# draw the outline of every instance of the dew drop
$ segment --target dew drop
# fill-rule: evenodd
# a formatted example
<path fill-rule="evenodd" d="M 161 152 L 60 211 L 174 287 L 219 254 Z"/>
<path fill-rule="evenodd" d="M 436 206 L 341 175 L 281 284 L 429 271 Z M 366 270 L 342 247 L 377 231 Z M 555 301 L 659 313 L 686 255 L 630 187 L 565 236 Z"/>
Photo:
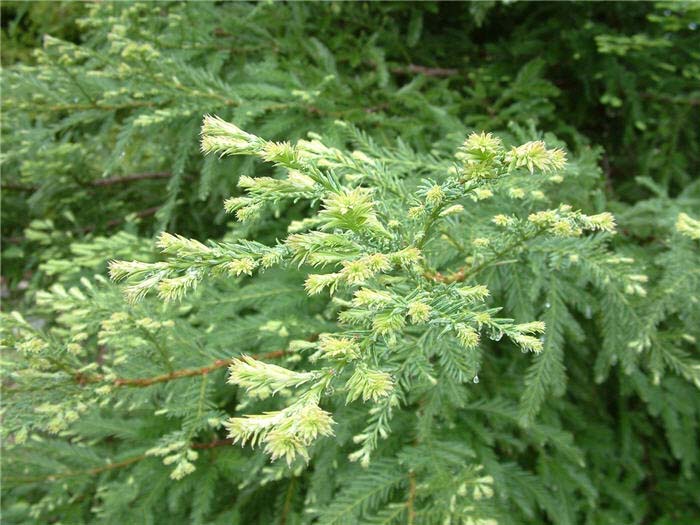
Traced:
<path fill-rule="evenodd" d="M 551 303 L 547 302 L 546 304 L 545 302 L 545 308 L 549 309 L 550 307 L 551 309 Z"/>
<path fill-rule="evenodd" d="M 590 306 L 588 305 L 586 305 L 584 313 L 585 318 L 587 319 L 591 319 L 592 317 L 592 310 Z"/>
<path fill-rule="evenodd" d="M 476 384 L 480 383 L 479 382 L 479 378 L 478 375 L 475 375 L 473 379 L 473 383 Z"/>
<path fill-rule="evenodd" d="M 492 340 L 497 342 L 501 340 L 503 336 L 503 332 L 499 330 L 496 332 L 492 332 L 489 334 L 489 338 Z"/>
<path fill-rule="evenodd" d="M 688 28 L 691 30 L 696 30 L 698 26 L 697 23 L 693 22 L 692 22 L 688 24 Z"/>

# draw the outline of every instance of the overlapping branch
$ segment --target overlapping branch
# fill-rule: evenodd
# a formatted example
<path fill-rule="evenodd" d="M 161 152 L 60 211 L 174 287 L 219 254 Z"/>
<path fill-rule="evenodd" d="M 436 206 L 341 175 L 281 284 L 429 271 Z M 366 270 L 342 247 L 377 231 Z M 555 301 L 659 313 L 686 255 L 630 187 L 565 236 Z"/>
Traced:
<path fill-rule="evenodd" d="M 113 463 L 108 463 L 102 466 L 81 470 L 63 472 L 45 476 L 23 477 L 9 477 L 5 479 L 9 482 L 24 483 L 51 482 L 73 477 L 88 476 L 94 476 L 109 471 L 123 468 L 146 459 L 151 456 L 144 454 L 129 457 L 121 461 Z M 205 450 L 230 445 L 234 442 L 230 439 L 221 439 L 203 443 L 193 443 L 190 448 L 198 450 Z"/>
<path fill-rule="evenodd" d="M 175 370 L 169 373 L 155 376 L 140 378 L 118 378 L 111 380 L 112 385 L 116 387 L 145 387 L 182 378 L 205 375 L 230 365 L 233 360 L 227 359 L 220 359 L 215 361 L 211 364 L 200 368 L 191 368 Z M 105 381 L 104 376 L 99 375 L 89 376 L 78 374 L 74 377 L 79 384 L 96 383 Z M 284 350 L 277 350 L 269 352 L 251 356 L 255 359 L 273 359 L 282 357 L 287 352 Z"/>
<path fill-rule="evenodd" d="M 454 68 L 432 67 L 414 64 L 408 64 L 410 65 L 392 68 L 392 73 L 403 74 L 421 74 L 430 77 L 449 77 L 458 75 L 459 71 Z"/>

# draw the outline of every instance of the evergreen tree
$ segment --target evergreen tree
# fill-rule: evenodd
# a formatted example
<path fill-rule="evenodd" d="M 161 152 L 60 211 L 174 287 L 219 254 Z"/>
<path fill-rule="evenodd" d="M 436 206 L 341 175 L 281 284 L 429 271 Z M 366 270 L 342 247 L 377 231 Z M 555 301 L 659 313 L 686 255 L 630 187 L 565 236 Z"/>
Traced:
<path fill-rule="evenodd" d="M 622 453 L 616 440 L 580 447 L 612 429 L 594 395 L 606 378 L 624 406 L 632 392 L 648 403 L 651 417 L 660 410 L 667 436 L 660 444 L 679 459 L 688 476 L 696 469 L 695 435 L 700 364 L 688 354 L 697 336 L 697 310 L 679 310 L 680 299 L 698 294 L 698 221 L 680 212 L 658 287 L 648 290 L 648 277 L 634 258 L 614 248 L 615 219 L 608 212 L 586 214 L 556 198 L 569 190 L 601 181 L 592 155 L 567 160 L 564 150 L 536 140 L 473 133 L 455 151 L 428 155 L 381 148 L 351 124 L 337 122 L 350 149 L 317 137 L 292 143 L 267 141 L 221 119 L 207 116 L 201 131 L 204 153 L 255 156 L 276 166 L 274 177 L 240 178 L 245 195 L 227 200 L 224 207 L 242 222 L 259 221 L 286 201 L 304 201 L 305 219 L 286 222 L 287 236 L 270 245 L 238 236 L 208 244 L 164 232 L 157 241 L 164 258 L 154 261 L 112 261 L 112 279 L 125 282 L 126 304 L 114 286 L 100 279 L 67 290 L 60 285 L 38 296 L 39 304 L 58 315 L 56 326 L 45 332 L 16 313 L 6 317 L 7 337 L 23 358 L 10 368 L 13 402 L 4 426 L 20 444 L 5 465 L 5 482 L 38 488 L 59 480 L 59 493 L 95 489 L 97 515 L 106 521 L 122 521 L 138 511 L 152 521 L 159 512 L 225 522 L 235 515 L 245 523 L 295 515 L 323 523 L 519 522 L 539 508 L 554 522 L 636 520 L 641 509 L 613 503 L 634 500 L 635 483 L 610 494 L 600 489 L 618 477 L 608 458 Z M 50 489 L 29 511 L 37 518 L 68 501 Z M 285 487 L 278 508 L 262 510 L 248 498 L 269 498 L 269 486 Z M 215 504 L 222 475 L 238 495 L 234 504 Z M 191 505 L 173 497 L 197 486 Z M 160 483 L 152 486 L 156 461 L 162 461 Z M 261 451 L 233 448 L 231 444 L 260 445 Z M 150 495 L 135 508 L 129 503 L 146 491 Z M 88 509 L 69 505 L 83 520 Z M 644 450 L 629 450 L 630 462 Z M 217 370 L 227 369 L 227 383 Z"/>
<path fill-rule="evenodd" d="M 4 4 L 14 17 L 3 32 L 3 135 L 3 301 L 0 333 L 3 345 L 2 504 L 5 523 L 133 523 L 497 524 L 691 524 L 699 520 L 700 318 L 700 183 L 696 180 L 696 3 L 629 4 L 481 3 L 455 4 L 103 3 L 94 4 Z"/>

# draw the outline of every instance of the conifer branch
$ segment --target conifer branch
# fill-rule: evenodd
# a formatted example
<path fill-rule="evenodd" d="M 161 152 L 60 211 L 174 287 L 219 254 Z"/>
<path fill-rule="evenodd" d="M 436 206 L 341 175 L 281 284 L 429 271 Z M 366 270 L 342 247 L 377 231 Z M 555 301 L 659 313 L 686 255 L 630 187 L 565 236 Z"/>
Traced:
<path fill-rule="evenodd" d="M 453 68 L 433 67 L 414 64 L 410 64 L 406 66 L 398 66 L 391 69 L 392 72 L 398 74 L 421 74 L 430 77 L 447 77 L 459 75 L 459 70 Z"/>
<path fill-rule="evenodd" d="M 132 213 L 139 218 L 145 218 L 154 215 L 162 206 L 154 206 Z M 27 241 L 27 236 L 12 236 L 10 237 L 3 237 L 1 241 L 13 244 L 20 244 Z M 97 227 L 94 225 L 89 225 L 76 230 L 72 230 L 70 233 L 81 235 L 87 234 L 96 231 Z M 105 224 L 105 228 L 114 228 L 125 222 L 125 217 L 112 219 Z M 33 189 L 32 191 L 37 191 L 37 189 Z"/>
<path fill-rule="evenodd" d="M 161 206 L 154 206 L 139 211 L 133 212 L 133 215 L 139 218 L 145 218 L 153 215 L 157 213 L 161 208 Z M 105 228 L 112 228 L 116 227 L 125 222 L 126 217 L 120 217 L 122 218 L 111 219 L 105 224 Z M 97 229 L 95 225 L 92 225 L 81 228 L 77 233 L 84 234 L 93 232 Z"/>
<path fill-rule="evenodd" d="M 190 369 L 180 369 L 169 373 L 151 377 L 141 378 L 118 378 L 113 380 L 113 385 L 117 387 L 136 387 L 140 388 L 150 386 L 154 384 L 166 382 L 183 378 L 204 375 L 208 374 L 217 370 L 231 365 L 232 360 L 228 359 L 220 359 L 215 361 L 211 364 L 203 367 Z M 253 356 L 256 359 L 273 359 L 281 357 L 287 352 L 284 350 L 279 350 Z M 87 382 L 91 383 L 103 381 L 102 376 L 96 376 L 90 378 L 78 377 L 77 380 L 82 383 Z"/>
<path fill-rule="evenodd" d="M 52 111 L 81 111 L 95 109 L 99 109 L 109 111 L 116 111 L 124 109 L 145 108 L 158 107 L 157 103 L 146 101 L 130 101 L 119 104 L 107 104 L 98 102 L 87 104 L 84 103 L 62 104 L 53 105 L 43 108 Z"/>
<path fill-rule="evenodd" d="M 155 179 L 163 179 L 172 177 L 172 174 L 168 172 L 154 172 L 150 173 L 142 173 L 112 177 L 104 179 L 98 179 L 90 181 L 85 184 L 94 187 L 102 187 L 125 184 L 136 181 Z M 3 190 L 29 192 L 35 192 L 41 189 L 36 186 L 28 186 L 20 184 L 10 183 L 4 183 L 0 187 Z"/>
<path fill-rule="evenodd" d="M 0 376 L 9 396 L 2 413 L 4 512 L 15 522 L 149 521 L 226 522 L 287 525 L 304 519 L 325 525 L 450 523 L 492 525 L 504 520 L 520 523 L 694 521 L 696 480 L 700 325 L 700 220 L 692 171 L 697 134 L 691 123 L 699 103 L 689 51 L 697 37 L 694 6 L 641 4 L 620 9 L 613 28 L 603 8 L 586 9 L 567 46 L 546 46 L 542 35 L 559 31 L 571 8 L 530 9 L 527 22 L 509 42 L 522 9 L 485 5 L 412 5 L 410 11 L 375 6 L 202 2 L 160 4 L 96 2 L 82 9 L 67 5 L 57 22 L 31 6 L 17 11 L 2 88 L 7 94 L 2 190 L 8 247 L 2 294 L 9 304 L 0 313 L 0 347 L 9 353 Z M 201 158 L 193 144 L 198 115 L 221 113 L 204 121 Z M 207 221 L 209 203 L 222 202 L 237 226 L 217 216 Z M 541 59 L 513 61 L 512 49 L 541 49 Z M 128 307 L 102 274 L 108 261 L 112 279 L 123 282 Z M 446 34 L 465 34 L 465 39 L 442 38 L 434 32 L 436 19 L 447 23 Z M 159 233 L 157 257 L 146 244 L 167 225 L 180 231 Z M 569 53 L 577 68 L 546 67 Z M 25 38 L 26 29 L 45 36 L 40 50 Z M 623 235 L 614 236 L 615 219 L 604 209 L 617 209 Z M 553 102 L 587 85 L 576 101 Z M 563 140 L 577 145 L 568 165 Z M 547 121 L 563 138 L 536 126 Z M 231 166 L 240 191 L 229 187 Z M 221 155 L 247 157 L 222 163 Z M 376 40 L 390 28 L 394 37 Z M 149 294 L 158 298 L 136 307 Z"/>
<path fill-rule="evenodd" d="M 415 472 L 411 471 L 409 474 L 409 491 L 408 498 L 406 503 L 407 511 L 407 525 L 414 525 L 415 521 L 415 511 L 414 504 L 415 506 L 416 486 L 416 479 Z"/>
<path fill-rule="evenodd" d="M 205 450 L 233 444 L 233 439 L 227 438 L 223 439 L 220 439 L 205 443 L 196 443 L 192 444 L 190 448 L 200 450 Z"/>
<path fill-rule="evenodd" d="M 508 245 L 494 254 L 492 257 L 482 263 L 467 270 L 461 271 L 455 280 L 457 282 L 465 280 L 477 274 L 483 270 L 501 261 L 502 261 L 503 256 L 521 247 L 531 240 L 538 236 L 543 230 L 538 229 L 532 234 L 523 236 L 515 242 Z"/>
<path fill-rule="evenodd" d="M 124 468 L 153 456 L 146 454 L 139 455 L 130 457 L 115 463 L 109 463 L 103 466 L 83 470 L 71 471 L 44 476 L 30 477 L 9 477 L 5 478 L 8 482 L 27 483 L 53 482 L 73 477 L 88 476 L 93 476 L 116 469 Z M 234 441 L 230 439 L 221 439 L 203 443 L 194 443 L 188 448 L 199 450 L 204 450 L 231 445 Z"/>
<path fill-rule="evenodd" d="M 692 97 L 688 98 L 684 97 L 672 97 L 655 93 L 645 92 L 640 94 L 641 98 L 645 99 L 661 101 L 662 102 L 682 105 L 699 106 L 700 104 L 700 98 L 696 98 Z"/>
<path fill-rule="evenodd" d="M 118 177 L 114 177 L 103 179 L 93 180 L 90 185 L 97 187 L 110 186 L 124 184 L 135 181 L 154 179 L 163 179 L 172 177 L 172 174 L 168 172 L 155 172 L 151 173 L 142 173 L 129 175 Z"/>
<path fill-rule="evenodd" d="M 51 482 L 73 477 L 88 476 L 94 476 L 111 470 L 123 468 L 148 458 L 146 454 L 133 456 L 119 462 L 113 463 L 109 463 L 103 466 L 89 469 L 52 474 L 47 476 L 27 477 L 9 477 L 5 479 L 10 482 L 28 483 L 47 482 Z"/>
<path fill-rule="evenodd" d="M 280 525 L 286 525 L 288 515 L 291 508 L 291 503 L 297 478 L 294 475 L 290 480 L 285 498 L 284 505 L 280 519 Z"/>
<path fill-rule="evenodd" d="M 535 233 L 521 238 L 517 241 L 508 245 L 504 248 L 500 250 L 487 260 L 479 264 L 468 269 L 468 267 L 461 267 L 448 275 L 444 275 L 440 272 L 426 272 L 425 277 L 434 281 L 447 284 L 459 282 L 462 282 L 489 267 L 505 264 L 509 264 L 516 261 L 515 259 L 502 260 L 503 256 L 516 249 L 522 246 L 540 234 L 543 230 L 537 230 Z"/>
<path fill-rule="evenodd" d="M 33 192 L 38 189 L 35 187 L 18 184 L 10 183 L 5 183 L 0 185 L 0 190 L 7 191 L 29 192 Z"/>

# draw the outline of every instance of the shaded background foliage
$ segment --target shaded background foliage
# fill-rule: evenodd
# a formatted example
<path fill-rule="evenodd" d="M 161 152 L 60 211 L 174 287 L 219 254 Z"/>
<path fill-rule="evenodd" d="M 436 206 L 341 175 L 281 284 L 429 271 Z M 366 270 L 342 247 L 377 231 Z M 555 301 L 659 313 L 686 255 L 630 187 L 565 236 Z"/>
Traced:
<path fill-rule="evenodd" d="M 409 4 L 239 5 L 195 4 L 128 7 L 113 3 L 89 22 L 76 22 L 89 8 L 84 4 L 4 3 L 4 62 L 7 67 L 4 78 L 3 238 L 20 248 L 4 251 L 5 275 L 16 283 L 23 270 L 34 269 L 38 261 L 22 238 L 32 219 L 51 220 L 54 228 L 69 238 L 113 231 L 130 212 L 142 219 L 139 229 L 143 234 L 169 225 L 203 237 L 224 231 L 219 203 L 239 174 L 253 169 L 250 163 L 202 161 L 195 140 L 201 113 L 216 111 L 267 137 L 293 139 L 313 130 L 323 134 L 337 117 L 352 121 L 385 142 L 399 135 L 407 142 L 426 151 L 438 137 L 462 131 L 464 126 L 489 130 L 503 129 L 509 122 L 534 122 L 572 144 L 591 143 L 603 146 L 601 165 L 610 181 L 611 197 L 630 203 L 650 195 L 647 189 L 634 182 L 639 175 L 653 178 L 673 196 L 687 186 L 698 168 L 698 50 L 697 5 L 634 3 L 579 4 L 541 3 Z M 145 174 L 156 176 L 122 184 L 105 184 L 105 179 Z M 43 37 L 48 34 L 73 44 L 61 44 Z M 159 56 L 148 56 L 143 45 L 156 49 Z M 122 16 L 117 28 L 106 17 Z M 90 56 L 79 56 L 81 43 Z"/>
<path fill-rule="evenodd" d="M 577 189 L 567 189 L 566 199 L 584 207 L 613 209 L 622 229 L 613 243 L 641 261 L 653 280 L 673 264 L 667 239 L 679 212 L 700 209 L 697 175 L 700 164 L 700 3 L 641 3 L 480 2 L 476 3 L 160 3 L 156 4 L 4 2 L 2 6 L 2 235 L 3 309 L 15 308 L 65 332 L 82 317 L 74 296 L 48 287 L 60 281 L 68 289 L 82 278 L 104 273 L 107 258 L 154 259 L 151 238 L 164 228 L 201 239 L 237 236 L 271 242 L 306 211 L 303 204 L 280 206 L 275 216 L 231 232 L 220 203 L 239 191 L 235 185 L 240 175 L 273 175 L 274 169 L 245 158 L 203 158 L 197 138 L 202 114 L 213 113 L 267 139 L 295 141 L 313 131 L 341 144 L 346 140 L 333 123 L 338 119 L 353 123 L 381 147 L 400 141 L 419 153 L 446 153 L 470 130 L 498 131 L 522 139 L 539 129 L 550 131 L 569 146 L 592 176 Z M 697 392 L 672 379 L 657 396 L 645 376 L 595 385 L 574 365 L 571 390 L 557 408 L 571 412 L 565 423 L 597 464 L 606 464 L 609 449 L 596 449 L 597 441 L 615 441 L 628 453 L 621 468 L 635 475 L 596 472 L 596 485 L 609 483 L 609 513 L 588 522 L 671 523 L 698 517 L 696 456 Z M 206 290 L 191 313 L 145 305 L 139 315 L 192 317 L 176 326 L 206 349 L 207 358 L 224 358 L 232 337 L 250 351 L 263 353 L 280 347 L 272 326 L 268 340 L 248 333 L 268 316 L 281 315 L 291 306 L 315 312 L 320 308 L 290 285 L 288 299 L 263 304 L 261 297 L 280 296 L 280 283 L 273 276 L 259 282 L 250 302 L 243 298 L 218 313 L 210 309 L 232 292 L 223 285 Z M 185 482 L 169 494 L 172 515 L 200 522 L 241 518 L 237 510 L 226 513 L 227 499 L 213 483 L 227 475 L 236 480 L 251 466 L 245 458 L 222 455 L 215 472 Z M 133 430 L 115 416 L 105 415 L 83 425 L 109 451 L 111 439 L 139 442 L 178 431 L 179 425 L 164 416 Z M 54 493 L 44 499 L 44 487 L 19 486 L 10 500 L 36 503 L 34 519 L 57 515 L 66 523 L 82 523 L 90 513 L 90 501 L 74 504 Z M 117 478 L 106 479 L 98 511 L 106 522 L 122 519 L 131 500 L 153 513 L 156 503 L 142 500 Z M 290 490 L 291 502 L 270 474 L 270 483 L 257 491 L 238 486 L 242 500 L 277 502 L 247 518 L 270 522 L 279 507 L 301 508 L 301 493 Z M 540 523 L 545 497 L 518 493 L 523 522 Z M 150 458 L 135 468 L 134 477 L 157 476 L 156 485 L 167 486 L 169 472 Z M 99 297 L 102 318 L 93 312 L 86 321 L 95 323 L 122 308 L 118 291 Z M 210 384 L 212 418 L 222 415 L 212 406 L 236 406 L 235 395 Z M 228 318 L 254 312 L 216 336 L 203 336 L 195 329 L 213 323 L 224 327 Z M 175 503 L 180 492 L 203 485 L 191 510 Z M 668 338 L 676 337 L 698 316 L 668 321 Z M 199 382 L 182 391 L 164 389 L 165 395 L 199 399 Z M 9 522 L 21 523 L 29 511 L 20 504 L 8 509 Z M 153 367 L 146 357 L 133 363 L 134 376 Z M 548 509 L 547 515 L 572 515 L 571 523 L 583 521 L 575 512 Z M 138 337 L 139 325 L 125 327 L 119 338 Z M 674 412 L 666 405 L 681 396 L 689 402 Z M 39 478 L 62 462 L 37 466 Z M 28 459 L 18 453 L 18 464 L 7 467 L 20 472 Z M 54 453 L 68 455 L 67 446 L 56 439 Z M 292 335 L 304 336 L 304 327 L 290 325 Z M 693 478 L 686 486 L 675 482 L 680 474 Z M 73 492 L 90 494 L 89 480 Z M 559 418 L 550 411 L 546 424 L 556 426 Z M 618 502 L 638 490 L 643 498 Z M 495 403 L 483 411 L 508 411 Z M 574 471 L 549 475 L 576 478 Z M 593 334 L 592 321 L 578 319 Z M 194 357 L 182 366 L 201 366 Z M 133 393 L 135 403 L 149 395 Z"/>

